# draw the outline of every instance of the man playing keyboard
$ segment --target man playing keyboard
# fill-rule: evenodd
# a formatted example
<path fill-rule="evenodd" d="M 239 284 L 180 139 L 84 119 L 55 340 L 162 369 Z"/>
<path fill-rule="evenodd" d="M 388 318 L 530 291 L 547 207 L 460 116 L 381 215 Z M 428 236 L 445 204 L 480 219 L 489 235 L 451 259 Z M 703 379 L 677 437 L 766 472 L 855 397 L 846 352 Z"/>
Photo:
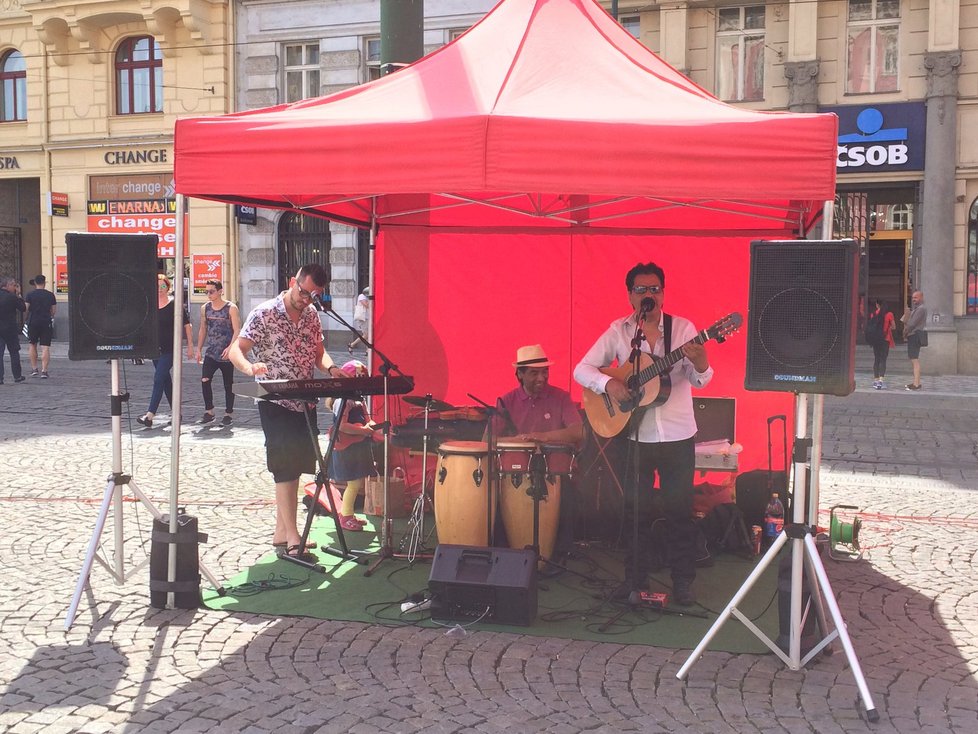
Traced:
<path fill-rule="evenodd" d="M 328 275 L 320 264 L 311 263 L 303 266 L 290 281 L 288 290 L 257 306 L 248 316 L 238 338 L 228 350 L 228 357 L 239 371 L 260 380 L 313 379 L 316 368 L 332 377 L 347 377 L 324 349 L 319 314 L 311 304 L 324 293 Z M 315 545 L 301 546 L 301 535 L 297 528 L 298 487 L 301 473 L 315 474 L 317 456 L 309 434 L 302 400 L 258 401 L 258 409 L 265 440 L 267 467 L 275 481 L 276 521 L 272 543 L 282 553 L 302 558 Z M 315 422 L 314 407 L 310 415 Z"/>

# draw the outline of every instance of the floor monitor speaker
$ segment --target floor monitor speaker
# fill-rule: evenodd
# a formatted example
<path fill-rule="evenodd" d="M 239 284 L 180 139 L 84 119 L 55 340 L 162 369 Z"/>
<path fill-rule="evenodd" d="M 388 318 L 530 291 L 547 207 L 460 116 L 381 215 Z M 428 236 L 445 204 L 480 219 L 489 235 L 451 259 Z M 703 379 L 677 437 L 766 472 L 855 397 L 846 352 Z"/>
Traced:
<path fill-rule="evenodd" d="M 854 371 L 858 286 L 858 244 L 852 240 L 822 241 L 798 240 L 794 241 L 756 241 L 751 243 L 746 377 L 745 386 L 747 390 L 846 395 L 855 389 Z"/>
<path fill-rule="evenodd" d="M 470 621 L 477 620 L 493 623 L 526 626 L 532 625 L 537 613 L 537 560 L 533 551 L 502 548 L 439 544 L 435 551 L 427 589 L 432 594 L 431 612 L 432 618 Z"/>
<path fill-rule="evenodd" d="M 114 234 L 68 233 L 66 237 L 69 287 L 69 357 L 72 361 L 117 358 L 157 358 L 159 354 L 158 341 L 157 250 L 158 236 L 151 234 Z"/>

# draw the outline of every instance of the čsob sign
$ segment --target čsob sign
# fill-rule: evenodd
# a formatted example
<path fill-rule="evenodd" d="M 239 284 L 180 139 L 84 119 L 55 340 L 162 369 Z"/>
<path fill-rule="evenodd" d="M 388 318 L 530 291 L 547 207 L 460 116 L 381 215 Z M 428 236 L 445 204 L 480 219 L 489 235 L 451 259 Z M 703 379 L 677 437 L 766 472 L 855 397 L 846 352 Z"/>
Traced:
<path fill-rule="evenodd" d="M 897 171 L 918 171 L 924 169 L 926 110 L 924 102 L 863 105 L 820 108 L 820 112 L 834 112 L 839 117 L 839 132 L 837 152 L 837 173 L 857 173 Z"/>

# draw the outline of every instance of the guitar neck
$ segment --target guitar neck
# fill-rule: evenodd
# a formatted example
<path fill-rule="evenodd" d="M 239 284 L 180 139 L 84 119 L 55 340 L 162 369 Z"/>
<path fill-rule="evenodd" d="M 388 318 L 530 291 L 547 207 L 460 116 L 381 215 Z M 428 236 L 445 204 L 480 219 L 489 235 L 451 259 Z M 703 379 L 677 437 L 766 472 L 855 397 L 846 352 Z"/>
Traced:
<path fill-rule="evenodd" d="M 639 385 L 644 384 L 658 376 L 663 374 L 668 371 L 671 367 L 683 358 L 682 346 L 662 357 L 653 357 L 652 362 L 649 366 L 641 370 L 638 374 Z M 702 344 L 709 340 L 706 330 L 698 333 L 696 337 L 683 344 L 695 343 Z"/>

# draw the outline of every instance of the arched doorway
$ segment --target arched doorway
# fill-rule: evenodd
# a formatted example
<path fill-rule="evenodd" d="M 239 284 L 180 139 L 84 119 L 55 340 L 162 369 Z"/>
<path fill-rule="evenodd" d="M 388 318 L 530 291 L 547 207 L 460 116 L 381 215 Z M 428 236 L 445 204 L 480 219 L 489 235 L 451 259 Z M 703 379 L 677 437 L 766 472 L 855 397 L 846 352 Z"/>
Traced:
<path fill-rule="evenodd" d="M 328 219 L 307 216 L 294 212 L 287 212 L 280 220 L 278 226 L 278 291 L 287 289 L 290 279 L 302 265 L 313 262 L 321 264 L 326 271 L 328 283 L 331 279 L 330 262 L 331 238 Z"/>

